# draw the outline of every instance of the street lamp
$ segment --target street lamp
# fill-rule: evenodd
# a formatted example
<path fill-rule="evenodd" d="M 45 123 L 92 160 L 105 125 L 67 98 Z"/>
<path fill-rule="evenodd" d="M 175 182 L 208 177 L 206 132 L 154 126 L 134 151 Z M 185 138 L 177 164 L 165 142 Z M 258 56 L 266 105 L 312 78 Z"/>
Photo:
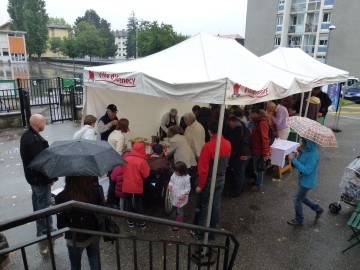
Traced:
<path fill-rule="evenodd" d="M 329 29 L 329 34 L 328 38 L 327 49 L 325 57 L 325 65 L 327 62 L 328 56 L 330 45 L 330 43 L 331 31 L 336 29 L 336 26 L 334 25 L 330 25 L 328 29 Z"/>

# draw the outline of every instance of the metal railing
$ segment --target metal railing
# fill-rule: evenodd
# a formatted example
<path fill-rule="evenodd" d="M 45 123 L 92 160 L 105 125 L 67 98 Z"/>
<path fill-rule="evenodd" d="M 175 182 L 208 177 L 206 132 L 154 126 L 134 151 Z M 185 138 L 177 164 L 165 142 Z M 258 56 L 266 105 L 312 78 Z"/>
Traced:
<path fill-rule="evenodd" d="M 19 92 L 18 91 L 17 89 L 3 89 L 5 90 L 0 90 L 0 113 L 9 112 L 15 110 L 20 110 Z"/>
<path fill-rule="evenodd" d="M 233 233 L 223 230 L 212 229 L 185 223 L 181 223 L 169 220 L 126 212 L 104 207 L 73 201 L 65 203 L 18 218 L 0 223 L 0 232 L 21 226 L 39 219 L 45 218 L 47 223 L 48 231 L 47 235 L 41 236 L 25 242 L 11 245 L 7 248 L 0 251 L 0 255 L 20 250 L 21 252 L 24 270 L 29 268 L 26 248 L 47 239 L 51 262 L 52 269 L 57 269 L 52 238 L 60 235 L 65 232 L 70 231 L 74 233 L 86 233 L 92 235 L 113 237 L 115 239 L 116 269 L 129 269 L 129 265 L 133 265 L 133 269 L 139 269 L 140 265 L 145 265 L 149 269 L 167 269 L 167 266 L 175 266 L 176 269 L 191 269 L 192 265 L 192 252 L 205 249 L 214 254 L 211 261 L 211 255 L 203 262 L 210 270 L 210 264 L 214 263 L 215 269 L 232 269 L 239 249 L 239 243 Z M 223 244 L 205 244 L 186 241 L 176 241 L 168 239 L 163 239 L 163 234 L 154 239 L 148 239 L 140 238 L 135 235 L 114 234 L 96 231 L 91 231 L 72 228 L 65 228 L 55 232 L 50 233 L 49 216 L 59 213 L 72 210 L 78 210 L 125 219 L 133 219 L 145 222 L 156 224 L 160 226 L 176 226 L 187 229 L 196 230 L 211 234 L 217 237 L 223 237 L 225 240 Z M 203 264 L 196 262 L 197 267 L 199 270 Z M 120 252 L 121 246 L 127 252 Z M 218 239 L 215 243 L 219 243 Z"/>

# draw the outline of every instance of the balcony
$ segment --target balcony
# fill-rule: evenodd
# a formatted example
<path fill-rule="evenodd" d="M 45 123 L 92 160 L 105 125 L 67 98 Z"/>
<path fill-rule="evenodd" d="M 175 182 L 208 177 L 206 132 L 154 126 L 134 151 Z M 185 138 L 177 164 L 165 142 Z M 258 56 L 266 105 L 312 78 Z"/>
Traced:
<path fill-rule="evenodd" d="M 289 30 L 288 33 L 303 33 L 305 29 L 303 28 L 305 28 L 304 25 L 291 25 L 293 26 L 289 26 Z"/>
<path fill-rule="evenodd" d="M 317 32 L 317 25 L 307 24 L 305 24 L 305 32 Z"/>
<path fill-rule="evenodd" d="M 293 13 L 305 12 L 306 10 L 306 3 L 299 3 L 297 4 L 293 4 L 292 3 L 290 12 Z"/>

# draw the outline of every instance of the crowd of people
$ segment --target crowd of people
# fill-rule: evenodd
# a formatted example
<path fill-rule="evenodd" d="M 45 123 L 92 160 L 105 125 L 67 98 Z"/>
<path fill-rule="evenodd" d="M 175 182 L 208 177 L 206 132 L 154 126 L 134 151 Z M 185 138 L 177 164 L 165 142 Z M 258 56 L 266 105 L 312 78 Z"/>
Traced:
<path fill-rule="evenodd" d="M 303 112 L 296 99 L 288 98 L 244 107 L 233 106 L 225 111 L 224 123 L 222 132 L 218 132 L 218 123 L 220 116 L 220 106 L 212 103 L 209 108 L 195 105 L 191 112 L 184 114 L 179 121 L 177 109 L 173 108 L 164 114 L 160 121 L 159 133 L 161 142 L 152 144 L 152 154 L 146 154 L 146 145 L 141 142 L 134 142 L 130 150 L 127 146 L 125 135 L 129 130 L 129 120 L 125 118 L 118 119 L 116 105 L 112 104 L 108 105 L 105 114 L 98 119 L 92 115 L 85 116 L 82 128 L 74 134 L 73 139 L 97 140 L 97 131 L 102 141 L 106 141 L 126 160 L 126 164 L 117 166 L 108 174 L 110 183 L 108 193 L 108 204 L 123 210 L 144 215 L 143 199 L 144 183 L 151 173 L 158 170 L 168 171 L 167 188 L 171 195 L 171 203 L 176 209 L 176 221 L 184 222 L 184 210 L 192 188 L 197 195 L 196 206 L 194 210 L 193 224 L 205 226 L 206 211 L 208 207 L 217 136 L 221 136 L 219 158 L 210 224 L 210 228 L 218 228 L 220 216 L 221 200 L 226 178 L 232 179 L 233 188 L 227 195 L 233 198 L 241 196 L 247 185 L 250 192 L 258 192 L 264 189 L 265 165 L 271 154 L 271 136 L 272 132 L 279 138 L 287 140 L 290 130 L 287 119 L 296 112 Z M 51 185 L 58 179 L 50 179 L 44 175 L 28 168 L 31 161 L 43 150 L 49 147 L 48 142 L 39 134 L 44 130 L 46 123 L 43 115 L 35 114 L 30 117 L 30 128 L 21 136 L 20 149 L 26 178 L 32 189 L 32 202 L 34 212 L 49 207 L 51 202 Z M 323 208 L 306 197 L 306 193 L 316 185 L 318 154 L 312 142 L 303 140 L 303 152 L 298 159 L 292 158 L 292 162 L 300 171 L 300 184 L 294 200 L 296 217 L 287 222 L 291 225 L 299 225 L 303 223 L 302 202 L 318 213 L 315 218 L 320 218 Z M 75 200 L 104 206 L 103 191 L 92 177 L 66 177 L 65 190 L 55 197 L 57 204 L 71 200 Z M 72 244 L 70 231 L 66 236 L 72 270 L 80 265 L 82 250 L 87 249 L 91 269 L 97 269 L 99 243 L 98 238 L 77 234 L 76 248 Z M 96 221 L 91 214 L 85 215 L 86 223 L 79 221 L 80 213 L 64 213 L 58 215 L 58 228 L 69 226 L 84 229 L 94 229 Z M 319 105 L 315 110 L 316 116 L 326 116 L 328 104 L 328 97 L 314 88 L 312 100 Z M 130 228 L 137 226 L 146 230 L 147 222 L 128 219 L 127 223 Z M 37 235 L 47 234 L 47 228 L 44 220 L 37 220 Z M 198 230 L 189 233 L 198 239 L 203 239 L 204 234 Z M 247 171 L 250 167 L 253 175 L 252 181 L 247 181 Z M 55 230 L 50 216 L 50 230 Z M 172 230 L 177 231 L 179 227 L 174 226 Z"/>

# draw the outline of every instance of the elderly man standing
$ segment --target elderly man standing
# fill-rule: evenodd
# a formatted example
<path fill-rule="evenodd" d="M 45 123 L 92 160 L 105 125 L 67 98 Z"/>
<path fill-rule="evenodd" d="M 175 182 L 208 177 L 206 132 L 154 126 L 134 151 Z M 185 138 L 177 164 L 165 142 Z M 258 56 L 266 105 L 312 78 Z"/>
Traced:
<path fill-rule="evenodd" d="M 178 126 L 179 124 L 179 122 L 177 112 L 178 114 L 177 109 L 173 108 L 171 110 L 163 115 L 161 119 L 159 133 L 160 139 L 162 140 L 167 137 L 168 128 L 172 127 L 173 126 Z"/>
<path fill-rule="evenodd" d="M 118 123 L 118 119 L 116 115 L 118 110 L 117 111 L 117 107 L 113 104 L 109 104 L 107 107 L 107 110 L 105 114 L 99 119 L 98 126 L 98 130 L 101 136 L 101 140 L 107 141 L 110 134 L 111 133 L 115 130 Z"/>
<path fill-rule="evenodd" d="M 23 163 L 24 171 L 27 182 L 31 185 L 32 193 L 32 203 L 34 212 L 40 210 L 50 207 L 51 201 L 51 185 L 53 185 L 55 179 L 51 179 L 41 173 L 28 168 L 28 166 L 31 162 L 40 152 L 49 147 L 48 142 L 39 134 L 44 130 L 46 123 L 44 116 L 39 114 L 35 114 L 30 117 L 30 127 L 22 136 L 20 142 L 20 153 Z M 37 235 L 42 235 L 47 233 L 46 219 L 36 220 L 37 228 Z M 49 220 L 51 232 L 55 230 L 52 226 L 52 219 L 50 215 Z"/>
<path fill-rule="evenodd" d="M 272 101 L 267 102 L 267 110 L 272 116 L 272 122 L 275 124 L 277 132 L 277 138 L 284 139 L 282 140 L 287 140 L 288 137 L 290 132 L 290 127 L 287 122 L 289 117 L 289 114 L 287 108 L 283 106 Z"/>
<path fill-rule="evenodd" d="M 187 126 L 187 127 L 184 134 L 188 141 L 193 151 L 196 158 L 198 159 L 200 155 L 203 145 L 204 147 L 205 141 L 205 131 L 203 127 L 196 119 L 196 115 L 193 113 L 186 113 L 184 116 L 184 121 Z"/>

